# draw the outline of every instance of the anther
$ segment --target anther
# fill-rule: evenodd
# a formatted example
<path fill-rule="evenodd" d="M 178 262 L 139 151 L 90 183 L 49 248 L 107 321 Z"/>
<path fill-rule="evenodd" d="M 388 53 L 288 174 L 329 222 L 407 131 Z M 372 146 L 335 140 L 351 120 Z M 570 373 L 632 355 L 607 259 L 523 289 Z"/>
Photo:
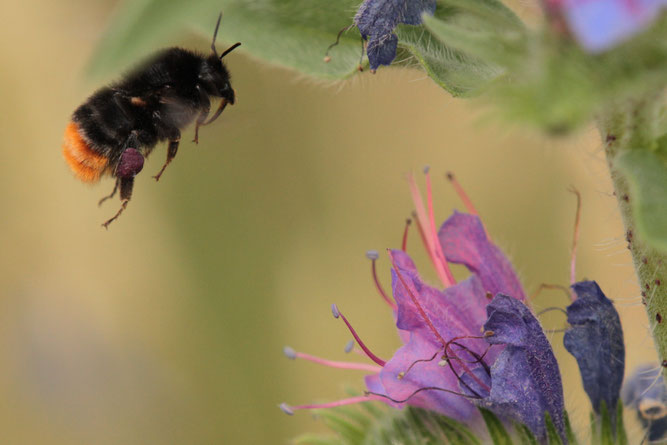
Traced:
<path fill-rule="evenodd" d="M 667 360 L 663 360 L 661 364 L 662 367 L 667 368 Z"/>
<path fill-rule="evenodd" d="M 280 409 L 286 414 L 291 416 L 294 415 L 294 411 L 291 408 L 287 403 L 281 403 L 279 406 Z"/>
<path fill-rule="evenodd" d="M 349 353 L 353 350 L 355 342 L 353 341 L 355 340 L 351 340 L 345 345 L 344 350 L 345 353 Z"/>
<path fill-rule="evenodd" d="M 438 362 L 438 366 L 443 367 L 447 366 L 449 362 L 447 361 L 449 360 L 444 359 Z"/>
<path fill-rule="evenodd" d="M 329 63 L 331 61 L 331 57 L 329 56 L 325 56 L 324 59 L 323 59 L 325 63 Z"/>
<path fill-rule="evenodd" d="M 292 360 L 293 360 L 297 358 L 297 354 L 295 350 L 292 348 L 288 346 L 286 346 L 283 348 L 283 352 L 286 357 Z"/>
<path fill-rule="evenodd" d="M 402 240 L 402 251 L 405 252 L 407 248 L 407 243 L 408 231 L 412 221 L 409 217 L 406 221 Z"/>
<path fill-rule="evenodd" d="M 656 320 L 659 324 L 660 323 L 662 322 L 662 317 L 660 313 L 656 313 Z"/>
<path fill-rule="evenodd" d="M 405 377 L 405 372 L 402 371 L 397 374 L 397 379 L 399 380 L 403 379 L 404 375 Z"/>
<path fill-rule="evenodd" d="M 340 313 L 336 304 L 332 304 L 331 306 L 331 310 L 334 317 L 334 318 L 338 319 L 340 315 Z"/>
<path fill-rule="evenodd" d="M 492 292 L 488 291 L 486 293 L 486 298 L 490 300 L 494 299 L 493 298 L 493 296 Z"/>
<path fill-rule="evenodd" d="M 371 260 L 374 261 L 378 259 L 379 259 L 379 252 L 375 250 L 368 250 L 366 253 L 366 257 Z"/>
<path fill-rule="evenodd" d="M 485 331 L 483 334 L 484 337 L 487 338 L 495 335 L 495 332 L 491 330 L 487 330 L 489 331 Z"/>
<path fill-rule="evenodd" d="M 661 280 L 659 279 L 657 279 L 653 282 L 658 286 L 662 285 L 661 284 Z"/>

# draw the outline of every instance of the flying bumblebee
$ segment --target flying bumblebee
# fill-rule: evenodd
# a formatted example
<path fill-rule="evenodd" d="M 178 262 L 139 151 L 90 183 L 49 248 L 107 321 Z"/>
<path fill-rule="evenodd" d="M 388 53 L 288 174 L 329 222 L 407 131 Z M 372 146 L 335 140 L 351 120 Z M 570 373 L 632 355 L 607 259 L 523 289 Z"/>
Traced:
<path fill-rule="evenodd" d="M 112 193 L 100 200 L 99 204 L 112 197 L 120 190 L 121 207 L 113 217 L 102 224 L 105 228 L 122 214 L 131 198 L 134 178 L 143 168 L 144 160 L 159 142 L 168 141 L 167 158 L 161 169 L 154 177 L 157 181 L 176 155 L 181 137 L 181 130 L 196 119 L 193 143 L 198 143 L 199 128 L 216 120 L 228 104 L 235 104 L 235 93 L 230 84 L 230 75 L 222 59 L 241 44 L 237 42 L 218 56 L 215 42 L 222 15 L 220 14 L 215 29 L 211 46 L 212 54 L 205 56 L 196 52 L 176 47 L 162 50 L 118 82 L 98 90 L 76 109 L 65 131 L 63 150 L 64 157 L 76 176 L 84 182 L 95 183 L 104 175 L 112 175 L 116 180 Z M 220 98 L 221 102 L 215 113 L 209 118 L 212 98 Z"/>

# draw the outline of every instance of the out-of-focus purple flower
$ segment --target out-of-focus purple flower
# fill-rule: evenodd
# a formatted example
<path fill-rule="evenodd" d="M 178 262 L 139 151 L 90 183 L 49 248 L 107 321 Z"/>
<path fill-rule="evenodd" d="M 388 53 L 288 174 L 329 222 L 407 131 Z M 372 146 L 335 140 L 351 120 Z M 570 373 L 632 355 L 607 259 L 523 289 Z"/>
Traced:
<path fill-rule="evenodd" d="M 622 398 L 625 405 L 635 409 L 638 417 L 644 427 L 648 429 L 647 434 L 648 441 L 658 441 L 664 438 L 667 431 L 667 390 L 663 380 L 661 367 L 657 365 L 646 364 L 638 367 L 625 383 L 622 390 Z"/>
<path fill-rule="evenodd" d="M 611 414 L 613 425 L 624 373 L 625 354 L 623 334 L 619 316 L 611 301 L 604 294 L 595 281 L 581 281 L 571 286 L 578 298 L 567 309 L 567 320 L 571 327 L 564 335 L 564 347 L 576 358 L 580 371 L 584 388 L 590 399 L 595 412 L 599 414 L 602 400 Z"/>
<path fill-rule="evenodd" d="M 396 55 L 398 38 L 393 32 L 397 25 L 401 23 L 412 25 L 421 25 L 421 15 L 425 12 L 430 14 L 434 13 L 436 6 L 436 0 L 365 0 L 359 8 L 353 22 L 360 31 L 362 38 L 368 42 L 367 53 L 371 70 L 375 70 L 381 65 L 390 65 Z"/>
<path fill-rule="evenodd" d="M 403 344 L 388 362 L 374 355 L 362 341 L 347 319 L 335 305 L 333 309 L 334 316 L 344 321 L 362 350 L 376 364 L 366 377 L 367 395 L 322 405 L 307 405 L 288 407 L 290 413 L 297 409 L 327 407 L 370 400 L 380 400 L 397 407 L 412 405 L 435 411 L 462 420 L 469 420 L 478 415 L 475 404 L 489 408 L 501 417 L 525 423 L 539 438 L 545 438 L 544 415 L 549 413 L 563 439 L 563 397 L 560 376 L 555 358 L 538 322 L 524 303 L 525 295 L 509 261 L 490 239 L 472 205 L 463 193 L 463 199 L 472 214 L 454 213 L 437 231 L 434 219 L 430 177 L 426 171 L 427 201 L 425 206 L 413 178 L 409 178 L 416 210 L 416 225 L 443 287 L 439 288 L 427 284 L 420 276 L 414 263 L 404 250 L 391 250 L 393 303 L 386 296 L 375 276 L 376 252 L 366 254 L 373 262 L 373 272 L 377 287 L 391 308 Z M 449 262 L 465 265 L 472 274 L 466 279 L 457 283 L 449 268 Z M 299 355 L 290 349 L 287 357 L 294 358 Z"/>
<path fill-rule="evenodd" d="M 667 0 L 546 0 L 546 6 L 549 13 L 563 17 L 568 27 L 582 46 L 587 50 L 593 52 L 598 52 L 606 50 L 640 32 L 652 23 L 667 6 Z"/>
<path fill-rule="evenodd" d="M 562 440 L 566 443 L 564 419 L 564 400 L 561 378 L 557 362 L 550 345 L 538 321 L 527 306 L 517 299 L 499 293 L 487 307 L 488 319 L 484 326 L 485 331 L 494 333 L 485 337 L 486 341 L 493 345 L 506 345 L 491 368 L 491 391 L 488 397 L 482 399 L 477 403 L 490 409 L 500 416 L 519 422 L 529 427 L 540 440 L 546 440 L 545 413 L 549 414 Z"/>

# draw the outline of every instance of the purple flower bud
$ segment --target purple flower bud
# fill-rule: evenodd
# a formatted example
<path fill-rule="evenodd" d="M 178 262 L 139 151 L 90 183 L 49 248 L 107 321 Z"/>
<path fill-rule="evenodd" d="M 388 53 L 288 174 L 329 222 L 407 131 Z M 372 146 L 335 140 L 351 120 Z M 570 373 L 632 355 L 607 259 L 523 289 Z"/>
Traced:
<path fill-rule="evenodd" d="M 590 399 L 595 412 L 599 414 L 601 402 L 604 401 L 614 422 L 616 409 L 624 373 L 625 357 L 623 334 L 619 316 L 611 301 L 604 294 L 595 281 L 582 281 L 571 286 L 578 298 L 567 309 L 567 321 L 572 326 L 564 335 L 564 347 L 576 358 L 580 371 L 584 388 Z"/>
<path fill-rule="evenodd" d="M 491 368 L 491 391 L 489 396 L 479 401 L 480 405 L 489 408 L 502 418 L 508 418 L 526 425 L 540 438 L 546 439 L 545 412 L 549 414 L 562 440 L 567 444 L 564 429 L 564 400 L 561 378 L 557 362 L 550 345 L 538 321 L 527 307 L 519 300 L 499 293 L 487 307 L 488 319 L 484 326 L 486 331 L 493 331 L 493 335 L 485 336 L 487 343 L 506 345 Z"/>
<path fill-rule="evenodd" d="M 393 31 L 399 23 L 417 25 L 422 24 L 421 13 L 433 14 L 436 7 L 436 0 L 365 0 L 358 10 L 353 22 L 359 30 L 363 39 L 368 41 L 367 53 L 371 70 L 375 70 L 381 65 L 390 65 L 395 57 L 398 39 Z"/>
<path fill-rule="evenodd" d="M 625 406 L 635 408 L 638 418 L 644 427 L 648 429 L 647 437 L 648 441 L 659 441 L 664 438 L 667 431 L 667 390 L 663 380 L 661 367 L 656 364 L 648 364 L 638 367 L 626 381 L 622 389 L 622 396 Z"/>

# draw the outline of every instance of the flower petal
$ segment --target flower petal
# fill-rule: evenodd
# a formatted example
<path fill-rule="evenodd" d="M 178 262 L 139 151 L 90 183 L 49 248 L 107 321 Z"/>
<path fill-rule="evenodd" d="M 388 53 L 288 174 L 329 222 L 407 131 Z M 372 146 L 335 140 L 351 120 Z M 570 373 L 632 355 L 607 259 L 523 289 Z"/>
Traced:
<path fill-rule="evenodd" d="M 435 387 L 446 389 L 451 391 L 460 392 L 457 378 L 448 366 L 438 366 L 442 352 L 442 346 L 432 341 L 430 333 L 424 330 L 411 331 L 409 342 L 399 349 L 383 368 L 379 375 L 379 382 L 384 394 L 396 400 L 402 400 L 408 397 L 420 388 Z M 432 410 L 461 420 L 468 419 L 476 415 L 476 411 L 473 405 L 464 397 L 458 395 L 436 390 L 427 390 L 419 393 L 410 399 L 406 404 Z M 378 382 L 367 378 L 366 382 L 369 389 L 376 388 Z M 435 360 L 414 363 L 418 360 L 427 360 L 437 353 Z M 403 377 L 399 378 L 399 373 L 404 373 Z"/>
<path fill-rule="evenodd" d="M 490 241 L 480 220 L 477 216 L 458 212 L 455 211 L 440 228 L 438 235 L 446 259 L 450 262 L 464 265 L 473 273 L 479 277 L 485 290 L 493 294 L 502 293 L 523 301 L 525 300 L 525 295 L 511 264 L 499 248 Z"/>
<path fill-rule="evenodd" d="M 402 330 L 410 331 L 421 328 L 426 328 L 426 323 L 412 299 L 410 294 L 415 297 L 436 329 L 444 339 L 450 339 L 457 336 L 468 335 L 479 335 L 479 330 L 486 319 L 485 308 L 489 301 L 478 277 L 472 276 L 461 282 L 442 291 L 424 283 L 414 268 L 414 264 L 407 254 L 399 250 L 392 250 L 391 254 L 397 270 L 392 270 L 392 283 L 393 295 L 398 307 L 397 320 L 397 327 Z"/>
<path fill-rule="evenodd" d="M 535 435 L 543 439 L 546 437 L 545 422 L 545 413 L 548 412 L 565 444 L 564 426 L 564 402 L 561 378 L 557 362 L 550 345 L 538 321 L 533 315 L 528 307 L 518 300 L 499 293 L 487 307 L 489 317 L 483 329 L 495 333 L 485 339 L 491 344 L 502 344 L 506 345 L 491 368 L 491 395 L 480 401 L 479 404 L 490 409 L 499 416 L 521 422 L 531 429 Z"/>
<path fill-rule="evenodd" d="M 595 281 L 584 281 L 573 284 L 572 288 L 577 295 L 577 300 L 567 307 L 567 320 L 572 327 L 564 335 L 564 347 L 576 358 L 580 371 L 584 388 L 590 399 L 595 412 L 600 413 L 600 405 L 603 400 L 614 419 L 624 373 L 625 353 L 622 328 L 618 314 L 611 301 L 604 294 Z"/>

